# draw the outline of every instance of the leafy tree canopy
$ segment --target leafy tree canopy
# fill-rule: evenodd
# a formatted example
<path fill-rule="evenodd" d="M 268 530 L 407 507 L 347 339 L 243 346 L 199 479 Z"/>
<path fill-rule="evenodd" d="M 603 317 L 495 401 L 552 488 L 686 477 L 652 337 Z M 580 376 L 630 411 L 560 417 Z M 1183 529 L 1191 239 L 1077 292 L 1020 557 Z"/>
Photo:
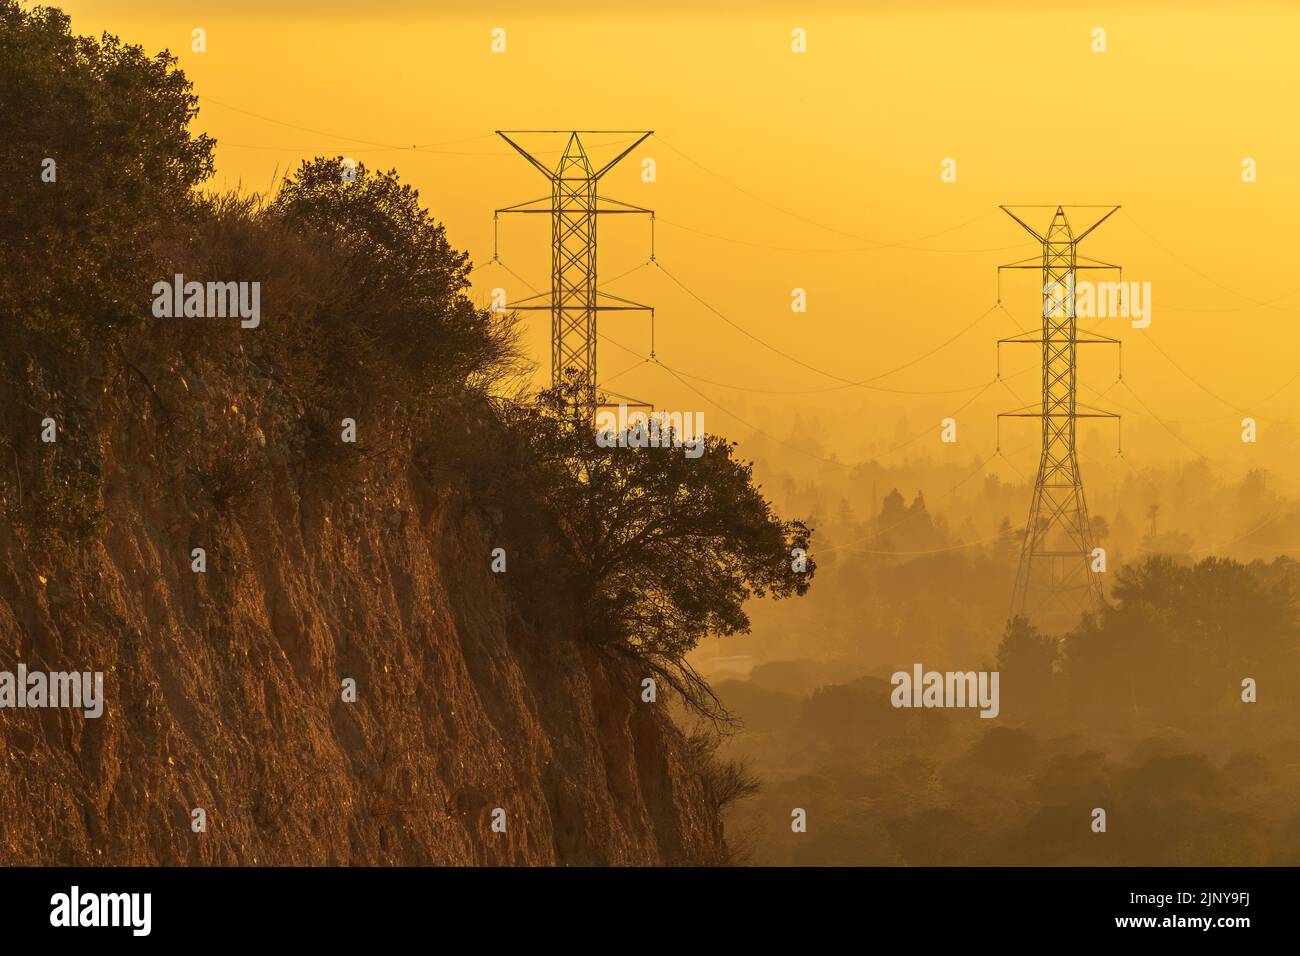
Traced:
<path fill-rule="evenodd" d="M 14 0 L 0 0 L 0 246 L 10 251 L 0 277 L 0 326 L 11 347 L 25 329 L 35 347 L 55 347 L 78 355 L 145 313 L 150 285 L 162 277 L 165 268 L 157 249 L 160 236 L 192 218 L 195 210 L 194 188 L 213 173 L 212 139 L 188 132 L 198 102 L 171 54 L 150 55 L 107 34 L 100 41 L 71 34 L 68 17 L 58 10 L 38 7 L 26 10 Z"/>
<path fill-rule="evenodd" d="M 690 690 L 695 684 L 682 659 L 707 634 L 729 635 L 749 630 L 744 601 L 754 596 L 787 597 L 806 593 L 816 565 L 810 558 L 804 571 L 795 570 L 795 549 L 809 550 L 811 531 L 803 522 L 781 520 L 753 481 L 752 466 L 734 457 L 734 444 L 714 435 L 706 436 L 703 455 L 692 459 L 676 448 L 598 447 L 591 425 L 574 420 L 572 409 L 581 389 L 571 383 L 543 392 L 534 403 L 510 411 L 510 426 L 527 448 L 532 464 L 526 481 L 546 498 L 570 546 L 572 573 L 591 640 L 626 647 L 661 665 L 680 689 Z"/>

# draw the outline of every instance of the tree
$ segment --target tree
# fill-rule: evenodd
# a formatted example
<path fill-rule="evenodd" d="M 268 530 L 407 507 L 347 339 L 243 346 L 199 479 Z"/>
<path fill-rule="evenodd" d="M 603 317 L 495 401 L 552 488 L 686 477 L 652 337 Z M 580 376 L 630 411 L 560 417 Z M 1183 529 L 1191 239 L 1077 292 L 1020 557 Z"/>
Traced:
<path fill-rule="evenodd" d="M 685 656 L 704 636 L 746 633 L 750 624 L 743 605 L 752 596 L 783 598 L 806 593 L 816 565 L 810 557 L 801 571 L 797 555 L 809 550 L 811 532 L 803 522 L 780 520 L 753 481 L 752 466 L 734 458 L 734 443 L 709 434 L 699 457 L 689 459 L 679 447 L 599 447 L 590 424 L 573 420 L 572 409 L 582 386 L 573 381 L 541 393 L 535 402 L 508 410 L 510 428 L 528 451 L 526 484 L 543 495 L 568 545 L 568 577 L 589 640 L 638 654 L 694 705 L 717 714 L 716 700 L 685 662 Z"/>
<path fill-rule="evenodd" d="M 1017 616 L 1008 621 L 997 656 L 1001 690 L 1006 694 L 1005 712 L 1012 716 L 1041 715 L 1055 696 L 1055 672 L 1059 654 L 1056 639 L 1042 634 L 1023 617 Z"/>
<path fill-rule="evenodd" d="M 1246 566 L 1226 558 L 1208 558 L 1193 565 L 1164 556 L 1152 556 L 1139 564 L 1119 568 L 1112 591 L 1114 604 L 1088 616 L 1065 638 L 1063 672 L 1077 705 L 1172 722 L 1201 721 L 1239 714 L 1241 677 L 1267 674 L 1276 694 L 1295 694 L 1300 663 L 1300 628 L 1293 589 L 1259 564 Z"/>
<path fill-rule="evenodd" d="M 0 256 L 0 457 L 11 464 L 0 476 L 0 517 L 43 545 L 73 544 L 101 529 L 102 447 L 84 415 L 68 415 L 70 407 L 95 405 L 107 379 L 129 364 L 121 347 L 130 332 L 144 327 L 152 284 L 172 274 L 169 241 L 189 234 L 202 211 L 194 190 L 213 172 L 212 139 L 191 135 L 188 127 L 198 108 L 189 82 L 169 54 L 150 55 L 107 34 L 100 41 L 71 34 L 68 16 L 57 10 L 0 0 Z M 45 414 L 60 419 L 58 443 L 38 446 L 30 440 L 31 428 Z"/>
<path fill-rule="evenodd" d="M 1010 563 L 1016 559 L 1020 550 L 1020 534 L 1012 525 L 1008 516 L 1004 516 L 999 523 L 996 539 L 993 546 L 993 554 L 1000 562 Z"/>
<path fill-rule="evenodd" d="M 318 158 L 303 163 L 278 193 L 267 214 L 273 225 L 306 242 L 331 264 L 333 293 L 322 300 L 311 318 L 321 352 L 319 361 L 338 389 L 348 395 L 400 402 L 405 415 L 424 411 L 437 397 L 502 368 L 513 355 L 509 322 L 475 306 L 467 295 L 469 256 L 450 247 L 444 228 L 420 205 L 418 192 L 401 182 L 395 171 L 371 172 L 361 163 L 345 181 L 341 159 Z"/>
<path fill-rule="evenodd" d="M 194 189 L 213 173 L 213 139 L 191 135 L 187 127 L 197 112 L 197 99 L 170 53 L 147 56 L 142 49 L 105 34 L 101 41 L 72 35 L 66 14 L 51 8 L 24 9 L 15 0 L 0 0 L 0 167 L 7 174 L 0 195 L 0 247 L 9 251 L 0 278 L 0 330 L 6 356 L 18 362 L 26 348 L 45 358 L 88 355 L 92 345 L 117 338 L 130 323 L 144 318 L 150 285 L 165 277 L 167 264 L 158 240 L 195 221 L 198 211 Z"/>
<path fill-rule="evenodd" d="M 1104 544 L 1110 536 L 1111 529 L 1108 519 L 1100 515 L 1093 515 L 1090 520 L 1090 525 L 1093 541 L 1097 545 Z"/>

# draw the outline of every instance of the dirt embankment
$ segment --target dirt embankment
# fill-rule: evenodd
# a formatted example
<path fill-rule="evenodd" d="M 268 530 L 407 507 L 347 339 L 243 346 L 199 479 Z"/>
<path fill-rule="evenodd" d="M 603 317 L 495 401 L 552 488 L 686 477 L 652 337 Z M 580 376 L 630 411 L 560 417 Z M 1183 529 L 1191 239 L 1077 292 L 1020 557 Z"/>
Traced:
<path fill-rule="evenodd" d="M 0 527 L 0 670 L 103 671 L 106 706 L 97 720 L 68 709 L 0 709 L 0 864 L 646 864 L 711 862 L 724 857 L 721 824 L 691 749 L 659 705 L 642 703 L 637 665 L 575 642 L 564 606 L 522 600 L 490 566 L 490 551 L 510 530 L 461 492 L 429 484 L 414 467 L 400 464 L 381 475 L 357 464 L 343 478 L 286 451 L 296 410 L 269 379 L 176 361 L 149 375 L 112 378 L 96 407 L 64 408 L 55 395 L 45 402 L 61 428 L 59 440 L 37 455 L 86 453 L 102 475 L 106 529 L 94 542 L 43 558 L 10 527 Z M 8 433 L 38 443 L 44 409 L 30 402 L 9 411 Z M 191 570 L 194 548 L 206 549 L 206 573 Z M 207 832 L 193 830 L 195 808 L 206 811 Z M 342 700 L 346 678 L 355 680 L 356 702 Z"/>

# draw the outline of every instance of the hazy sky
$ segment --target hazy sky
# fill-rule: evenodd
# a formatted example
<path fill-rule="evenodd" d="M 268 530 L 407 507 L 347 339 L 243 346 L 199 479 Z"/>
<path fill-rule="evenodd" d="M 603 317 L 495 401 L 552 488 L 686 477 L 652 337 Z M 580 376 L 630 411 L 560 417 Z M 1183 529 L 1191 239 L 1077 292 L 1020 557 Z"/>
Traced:
<path fill-rule="evenodd" d="M 570 4 L 565 19 L 544 19 L 523 3 L 463 6 L 436 3 L 244 2 L 70 0 L 74 28 L 175 51 L 204 101 L 199 126 L 219 139 L 217 188 L 263 189 L 305 155 L 340 154 L 399 169 L 478 264 L 491 258 L 493 208 L 541 196 L 546 182 L 490 134 L 497 128 L 644 128 L 657 132 L 607 179 L 603 193 L 657 210 L 657 253 L 666 273 L 647 267 L 609 284 L 608 290 L 657 306 L 657 357 L 691 379 L 707 400 L 652 364 L 618 375 L 649 352 L 649 322 L 623 313 L 603 319 L 600 353 L 601 373 L 617 390 L 672 409 L 703 409 L 710 429 L 745 437 L 748 426 L 818 410 L 843 420 L 842 456 L 851 457 L 867 438 L 892 437 L 900 413 L 919 431 L 954 413 L 960 425 L 958 445 L 932 448 L 966 461 L 993 451 L 995 413 L 1036 399 L 1035 349 L 1005 352 L 1004 372 L 1021 373 L 958 409 L 995 376 L 995 339 L 1016 333 L 1012 318 L 995 310 L 949 345 L 910 365 L 996 305 L 998 265 L 1035 252 L 998 203 L 1121 203 L 1125 208 L 1086 240 L 1082 253 L 1125 265 L 1124 279 L 1152 283 L 1153 325 L 1140 331 L 1117 319 L 1100 320 L 1097 331 L 1124 339 L 1124 375 L 1148 410 L 1123 386 L 1115 388 L 1115 350 L 1094 345 L 1083 351 L 1081 400 L 1125 412 L 1125 448 L 1131 460 L 1190 457 L 1189 445 L 1243 473 L 1261 449 L 1240 442 L 1242 408 L 1260 419 L 1261 448 L 1300 412 L 1300 382 L 1270 398 L 1297 371 L 1299 298 L 1291 248 L 1300 193 L 1300 133 L 1294 120 L 1300 80 L 1295 64 L 1300 8 L 1281 4 L 1195 5 L 1175 20 L 1157 3 L 1075 8 L 1071 5 L 878 4 L 872 14 L 839 13 L 848 4 L 746 4 L 744 18 L 726 15 L 737 4 Z M 542 217 L 515 217 L 500 224 L 502 259 L 533 285 L 547 285 L 548 234 Z M 602 220 L 601 281 L 634 268 L 648 256 L 648 225 L 630 216 Z M 1006 276 L 1003 303 L 1023 326 L 1035 323 L 1039 305 L 1033 273 Z M 1003 446 L 1022 470 L 1035 464 L 1034 424 L 1004 424 Z M 528 291 L 498 266 L 474 274 L 480 301 L 499 285 L 515 301 Z M 910 394 L 845 389 L 798 362 L 858 381 L 907 365 L 873 384 Z M 736 331 L 675 284 L 669 273 L 734 322 L 798 360 L 793 362 Z M 1095 455 L 1114 454 L 1113 428 L 1085 423 L 1083 447 Z M 545 375 L 547 318 L 533 314 L 529 343 Z M 637 174 L 648 157 L 657 163 L 657 182 L 644 184 Z M 795 287 L 807 289 L 807 314 L 789 310 Z M 189 50 L 194 27 L 207 30 L 207 53 Z M 807 30 L 807 53 L 790 50 L 794 28 Z M 491 30 L 506 30 L 506 53 L 491 52 Z M 1241 182 L 1246 157 L 1257 161 L 1258 182 Z M 957 182 L 941 182 L 941 163 L 955 159 Z M 1091 52 L 1095 28 L 1106 30 L 1106 53 Z M 1148 413 L 1182 424 L 1177 440 Z"/>
<path fill-rule="evenodd" d="M 574 0 L 494 0 L 490 4 L 459 2 L 452 0 L 266 0 L 218 0 L 223 13 L 269 17 L 338 15 L 353 19 L 372 19 L 386 16 L 490 19 L 495 16 L 544 12 L 548 17 L 623 14 L 644 17 L 686 12 L 693 15 L 743 14 L 758 11 L 789 14 L 796 12 L 851 12 L 904 10 L 915 5 L 915 0 L 800 0 L 796 5 L 787 0 L 734 0 L 729 3 L 701 3 L 696 0 Z M 94 0 L 94 9 L 105 16 L 209 15 L 215 5 L 214 0 Z M 1182 7 L 1212 7 L 1225 5 L 1223 0 L 1183 0 Z M 1039 0 L 1035 7 L 1068 6 L 1070 0 Z M 1019 0 L 993 0 L 984 7 L 1014 7 Z M 952 0 L 947 4 L 932 4 L 936 7 L 961 6 L 961 0 Z M 63 4 L 66 9 L 74 9 L 77 4 Z"/>

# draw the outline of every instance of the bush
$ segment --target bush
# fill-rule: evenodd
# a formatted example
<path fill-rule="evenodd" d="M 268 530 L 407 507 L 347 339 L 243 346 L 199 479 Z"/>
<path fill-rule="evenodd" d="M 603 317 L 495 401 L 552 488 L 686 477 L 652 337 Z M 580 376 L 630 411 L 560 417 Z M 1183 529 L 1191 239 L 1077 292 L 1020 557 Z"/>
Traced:
<path fill-rule="evenodd" d="M 266 211 L 263 225 L 273 231 L 277 243 L 312 251 L 314 274 L 328 278 L 328 291 L 300 311 L 286 333 L 295 338 L 280 343 L 284 352 L 304 333 L 311 333 L 319 383 L 330 401 L 381 407 L 418 422 L 453 392 L 464 387 L 487 389 L 515 360 L 511 323 L 475 307 L 466 294 L 469 256 L 450 247 L 443 228 L 419 203 L 418 192 L 401 183 L 395 172 L 373 173 L 359 164 L 354 182 L 343 182 L 341 159 L 318 158 L 304 163 L 284 185 Z"/>

